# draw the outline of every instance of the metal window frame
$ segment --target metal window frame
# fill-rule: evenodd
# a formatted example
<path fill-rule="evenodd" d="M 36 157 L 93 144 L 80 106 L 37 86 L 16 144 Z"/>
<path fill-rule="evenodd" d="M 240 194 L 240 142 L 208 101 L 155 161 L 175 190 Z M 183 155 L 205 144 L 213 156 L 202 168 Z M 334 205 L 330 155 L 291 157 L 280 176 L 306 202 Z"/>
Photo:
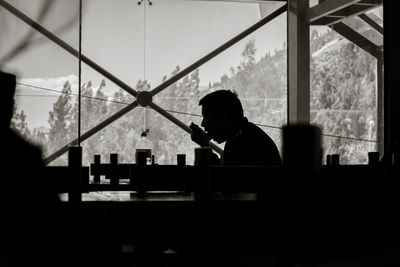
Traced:
<path fill-rule="evenodd" d="M 190 134 L 191 130 L 190 127 L 172 115 L 161 107 L 152 102 L 152 97 L 208 61 L 221 53 L 230 47 L 266 24 L 281 14 L 286 11 L 286 5 L 284 5 L 256 23 L 215 49 L 175 75 L 162 83 L 149 92 L 139 92 L 132 88 L 114 75 L 87 57 L 81 54 L 75 49 L 41 25 L 30 18 L 25 14 L 4 0 L 0 0 L 0 5 L 18 18 L 74 56 L 81 59 L 85 63 L 135 97 L 137 99 L 127 106 L 114 114 L 83 134 L 44 159 L 46 165 L 53 161 L 68 151 L 69 146 L 78 145 L 78 140 L 83 141 L 87 139 L 127 113 L 140 105 L 144 107 L 150 107 L 164 117 L 174 123 L 174 124 Z M 210 141 L 211 148 L 219 154 L 223 153 L 222 149 Z"/>
<path fill-rule="evenodd" d="M 303 67 L 309 65 L 309 34 L 303 32 L 309 33 L 309 26 L 319 24 L 332 24 L 334 29 L 378 59 L 378 64 L 383 64 L 383 53 L 381 49 L 365 38 L 341 22 L 350 13 L 358 15 L 366 22 L 382 34 L 383 30 L 372 23 L 364 13 L 373 8 L 383 0 L 322 0 L 315 6 L 309 7 L 309 0 L 286 0 L 287 3 L 222 45 L 201 58 L 175 75 L 148 92 L 138 92 L 87 57 L 81 54 L 62 40 L 4 0 L 0 0 L 1 6 L 74 56 L 81 59 L 85 63 L 135 97 L 134 101 L 80 136 L 82 142 L 138 106 L 149 107 L 182 129 L 190 134 L 191 130 L 187 125 L 156 104 L 151 100 L 155 95 L 230 47 L 284 12 L 288 11 L 287 35 L 288 41 L 288 124 L 303 123 L 310 123 L 309 97 L 310 93 L 310 83 L 309 79 L 310 69 Z M 378 66 L 378 118 L 379 130 L 384 128 L 380 126 L 383 122 L 383 66 Z M 68 151 L 69 146 L 78 144 L 78 138 L 72 141 L 45 159 L 45 164 L 49 163 Z M 378 144 L 383 143 L 384 132 L 378 131 Z M 222 151 L 217 145 L 210 143 L 211 147 L 221 155 Z M 232 2 L 250 2 L 259 3 L 265 1 L 244 1 L 236 0 Z"/>
<path fill-rule="evenodd" d="M 378 151 L 382 154 L 384 154 L 388 146 L 386 141 L 387 137 L 386 131 L 387 133 L 384 112 L 388 103 L 384 103 L 385 91 L 384 84 L 384 54 L 383 47 L 375 44 L 365 37 L 341 21 L 351 16 L 357 16 L 378 32 L 383 35 L 384 29 L 374 21 L 367 15 L 365 13 L 375 8 L 384 4 L 384 0 L 319 0 L 319 3 L 315 6 L 308 9 L 306 17 L 307 21 L 303 23 L 309 23 L 309 25 L 329 25 L 334 30 L 353 43 L 364 50 L 371 55 L 377 60 L 377 116 L 378 122 L 377 139 Z M 301 52 L 305 53 L 305 49 Z"/>

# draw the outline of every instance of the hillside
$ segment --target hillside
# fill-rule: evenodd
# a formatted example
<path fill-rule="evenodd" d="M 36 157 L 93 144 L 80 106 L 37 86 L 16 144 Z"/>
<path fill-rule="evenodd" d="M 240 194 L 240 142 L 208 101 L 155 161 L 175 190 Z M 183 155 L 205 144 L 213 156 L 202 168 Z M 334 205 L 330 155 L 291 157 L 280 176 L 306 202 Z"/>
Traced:
<path fill-rule="evenodd" d="M 330 30 L 322 35 L 314 34 L 311 43 L 311 107 L 312 123 L 320 125 L 324 133 L 324 153 L 341 153 L 341 163 L 361 163 L 366 161 L 367 152 L 372 149 L 371 143 L 354 139 L 376 139 L 376 129 L 372 129 L 370 125 L 376 125 L 375 80 L 376 62 L 363 51 Z M 259 60 L 255 60 L 255 41 L 249 41 L 243 49 L 241 65 L 230 67 L 230 73 L 221 75 L 220 81 L 206 87 L 200 86 L 199 70 L 197 69 L 156 96 L 154 101 L 186 124 L 193 122 L 200 123 L 198 100 L 209 92 L 224 88 L 236 91 L 243 104 L 245 114 L 250 120 L 259 125 L 272 137 L 281 148 L 281 126 L 286 124 L 287 73 L 286 66 L 287 54 L 284 48 L 272 55 L 268 53 Z M 150 130 L 147 138 L 151 141 L 157 162 L 161 164 L 174 164 L 177 153 L 186 153 L 188 164 L 193 163 L 195 145 L 188 134 L 152 110 L 138 107 L 110 125 L 84 142 L 84 162 L 89 165 L 95 153 L 107 158 L 110 153 L 120 153 L 120 162 L 131 162 L 135 160 L 133 152 L 142 132 L 146 129 Z M 46 155 L 50 155 L 62 146 L 76 138 L 77 128 L 77 106 L 76 97 L 72 95 L 74 85 L 68 82 L 63 84 L 62 92 L 49 108 L 46 118 L 41 118 L 49 123 L 48 136 L 35 136 L 35 131 L 30 131 L 30 137 L 43 145 Z M 133 101 L 133 97 L 121 89 L 109 93 L 109 89 L 103 81 L 98 87 L 87 81 L 82 90 L 82 131 L 87 131 L 100 122 Z M 139 80 L 134 87 L 136 91 L 149 90 L 150 86 L 147 81 Z M 172 76 L 181 70 L 178 65 L 168 76 Z M 60 159 L 52 164 L 65 164 L 65 159 Z M 166 74 L 163 80 L 168 78 Z"/>

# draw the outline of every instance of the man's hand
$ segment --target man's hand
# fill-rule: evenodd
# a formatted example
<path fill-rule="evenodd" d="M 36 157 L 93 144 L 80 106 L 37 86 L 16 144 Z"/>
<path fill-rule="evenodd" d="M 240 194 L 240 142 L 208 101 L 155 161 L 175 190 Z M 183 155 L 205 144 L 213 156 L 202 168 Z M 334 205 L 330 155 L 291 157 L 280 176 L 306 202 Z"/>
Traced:
<path fill-rule="evenodd" d="M 191 134 L 191 140 L 203 147 L 209 146 L 209 142 L 211 138 L 197 125 L 193 123 L 191 123 L 190 127 L 192 131 Z"/>

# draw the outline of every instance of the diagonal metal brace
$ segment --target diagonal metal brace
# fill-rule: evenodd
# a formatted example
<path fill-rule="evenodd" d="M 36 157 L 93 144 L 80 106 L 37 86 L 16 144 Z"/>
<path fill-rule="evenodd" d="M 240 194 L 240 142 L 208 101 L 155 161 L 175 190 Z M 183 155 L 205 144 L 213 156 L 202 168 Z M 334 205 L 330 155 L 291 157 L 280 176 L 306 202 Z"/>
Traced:
<path fill-rule="evenodd" d="M 0 0 L 0 5 L 17 17 L 69 52 L 74 56 L 81 59 L 82 61 L 129 93 L 137 98 L 137 100 L 105 120 L 85 133 L 79 138 L 83 141 L 107 126 L 125 114 L 139 105 L 145 107 L 149 106 L 182 129 L 191 134 L 191 128 L 160 107 L 152 102 L 152 97 L 200 66 L 261 27 L 287 10 L 287 5 L 282 6 L 264 18 L 236 36 L 183 70 L 161 84 L 149 92 L 138 92 L 87 57 L 81 54 L 75 49 L 49 31 L 39 24 L 34 21 L 5 1 Z M 68 147 L 78 143 L 78 138 L 71 142 L 54 153 L 45 159 L 45 164 L 49 163 L 68 151 Z M 211 142 L 210 145 L 217 153 L 222 154 L 223 150 Z"/>
<path fill-rule="evenodd" d="M 114 114 L 105 120 L 86 132 L 80 136 L 80 140 L 83 141 L 87 139 L 107 126 L 127 113 L 137 107 L 138 105 L 136 101 L 135 101 L 130 104 Z M 44 160 L 44 164 L 46 165 L 53 161 L 62 155 L 67 152 L 69 147 L 78 144 L 78 139 L 75 139 L 69 143 L 58 150 L 46 158 Z"/>
<path fill-rule="evenodd" d="M 0 0 L 0 6 L 1 6 L 20 19 L 39 32 L 52 41 L 57 44 L 75 57 L 79 59 L 79 52 L 67 43 L 39 24 L 30 18 L 13 6 L 4 0 Z M 82 61 L 107 78 L 129 93 L 136 97 L 138 92 L 118 78 L 87 57 L 81 54 Z"/>

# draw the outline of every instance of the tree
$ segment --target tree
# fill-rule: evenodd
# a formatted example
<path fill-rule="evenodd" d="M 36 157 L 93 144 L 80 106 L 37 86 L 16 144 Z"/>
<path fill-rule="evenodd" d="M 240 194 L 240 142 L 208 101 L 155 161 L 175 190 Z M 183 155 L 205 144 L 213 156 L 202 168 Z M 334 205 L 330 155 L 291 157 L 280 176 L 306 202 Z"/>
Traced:
<path fill-rule="evenodd" d="M 242 66 L 245 70 L 246 69 L 254 65 L 255 61 L 255 55 L 256 53 L 255 40 L 253 39 L 246 44 L 244 49 L 241 54 L 244 59 L 244 62 L 242 62 Z"/>
<path fill-rule="evenodd" d="M 371 142 L 356 141 L 353 139 L 376 139 L 377 112 L 376 107 L 376 62 L 361 49 L 346 41 L 331 29 L 320 35 L 314 32 L 311 47 L 312 53 L 319 51 L 311 59 L 311 123 L 321 126 L 323 133 L 342 137 L 323 136 L 325 153 L 339 153 L 343 164 L 367 162 L 367 153 L 371 148 Z M 241 99 L 246 117 L 258 124 L 276 127 L 286 124 L 287 68 L 286 70 L 287 54 L 285 46 L 274 54 L 268 52 L 261 60 L 256 60 L 255 40 L 251 40 L 245 45 L 241 54 L 242 60 L 239 66 L 230 66 L 228 75 L 221 74 L 221 79 L 204 87 L 200 87 L 200 75 L 198 69 L 166 88 L 155 97 L 154 101 L 166 110 L 180 112 L 173 114 L 188 125 L 191 121 L 202 120 L 198 117 L 183 114 L 198 113 L 198 100 L 209 92 L 224 88 L 236 91 Z M 150 129 L 148 137 L 153 142 L 153 151 L 159 164 L 175 164 L 176 153 L 187 153 L 187 163 L 193 162 L 195 145 L 187 133 L 151 109 L 136 108 L 84 142 L 84 164 L 89 164 L 94 154 L 99 154 L 108 158 L 109 153 L 119 153 L 119 161 L 134 162 L 136 143 L 145 127 Z M 120 88 L 112 95 L 110 104 L 105 91 L 104 79 L 96 90 L 90 82 L 82 86 L 82 106 L 81 119 L 83 132 L 87 130 L 115 113 L 135 99 Z M 71 89 L 67 81 L 61 94 L 49 115 L 50 128 L 48 146 L 51 152 L 75 138 L 77 131 L 77 101 L 71 109 Z M 25 113 L 15 113 L 14 127 L 19 127 L 22 132 L 29 129 L 25 122 Z M 268 132 L 280 148 L 281 133 L 280 129 L 262 128 Z M 135 86 L 136 91 L 150 90 L 150 84 L 145 80 L 139 80 Z M 39 139 L 45 140 L 47 135 L 43 132 L 29 131 Z M 171 73 L 171 77 L 180 72 L 180 67 L 176 66 Z M 161 81 L 165 81 L 169 78 L 164 74 Z"/>
<path fill-rule="evenodd" d="M 69 142 L 69 134 L 68 127 L 70 126 L 71 118 L 71 111 L 72 107 L 71 102 L 71 94 L 72 92 L 70 82 L 66 81 L 63 86 L 62 92 L 53 106 L 53 110 L 49 112 L 49 117 L 48 122 L 50 126 L 49 137 L 49 145 L 51 152 L 55 151 Z"/>
<path fill-rule="evenodd" d="M 19 112 L 14 112 L 13 117 L 11 121 L 10 127 L 20 134 L 23 138 L 27 139 L 31 139 L 31 133 L 26 120 L 26 115 L 24 111 L 22 110 L 18 113 Z M 16 110 L 16 105 L 15 108 L 14 110 Z"/>
<path fill-rule="evenodd" d="M 318 31 L 315 29 L 313 29 L 311 33 L 311 41 L 312 41 L 318 38 L 319 36 Z"/>
<path fill-rule="evenodd" d="M 78 122 L 80 118 L 80 123 L 81 127 L 80 135 L 84 134 L 87 131 L 94 127 L 97 122 L 92 119 L 94 116 L 92 111 L 96 111 L 95 107 L 92 82 L 90 80 L 88 83 L 81 86 L 81 109 L 79 115 L 79 108 L 78 97 L 74 98 L 76 99 L 72 110 L 71 111 L 71 123 L 69 128 L 70 140 L 78 139 Z M 94 149 L 98 146 L 93 138 L 88 138 L 90 139 L 84 140 L 81 144 L 83 148 L 83 156 L 82 154 L 83 163 L 89 163 L 92 159 L 94 153 Z"/>
<path fill-rule="evenodd" d="M 242 52 L 242 56 L 244 61 L 241 63 L 242 69 L 246 70 L 247 69 L 252 67 L 256 61 L 256 57 L 255 57 L 257 49 L 256 48 L 256 44 L 254 39 L 253 39 L 246 43 L 246 44 Z"/>
<path fill-rule="evenodd" d="M 350 42 L 337 43 L 337 50 L 330 49 L 328 52 L 319 54 L 318 58 L 312 59 L 311 70 L 311 106 L 315 113 L 312 122 L 321 126 L 323 133 L 328 133 L 340 138 L 326 137 L 324 143 L 325 153 L 340 153 L 342 164 L 367 163 L 367 153 L 371 148 L 371 144 L 363 141 L 357 141 L 354 139 L 370 139 L 373 134 L 372 130 L 376 132 L 375 128 L 371 130 L 370 125 L 374 125 L 376 121 L 376 105 L 375 78 L 374 71 L 376 64 L 373 58 Z"/>

